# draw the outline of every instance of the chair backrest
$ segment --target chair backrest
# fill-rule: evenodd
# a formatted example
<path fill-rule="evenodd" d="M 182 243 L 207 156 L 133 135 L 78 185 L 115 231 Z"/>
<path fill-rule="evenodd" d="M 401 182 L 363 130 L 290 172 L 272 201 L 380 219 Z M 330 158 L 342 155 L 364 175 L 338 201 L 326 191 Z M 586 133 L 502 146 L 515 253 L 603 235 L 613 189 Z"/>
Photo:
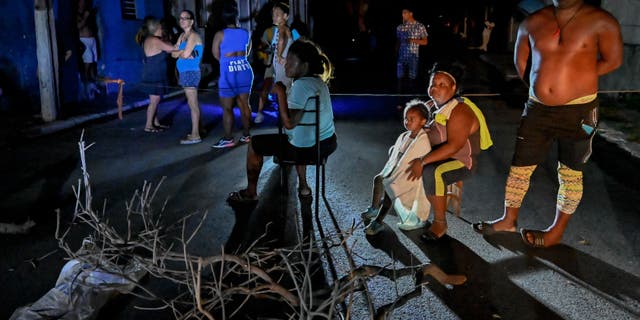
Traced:
<path fill-rule="evenodd" d="M 296 124 L 299 126 L 315 126 L 315 133 L 316 159 L 309 159 L 303 162 L 289 161 L 288 160 L 282 161 L 276 156 L 273 157 L 273 163 L 287 164 L 308 165 L 315 165 L 319 164 L 322 165 L 326 164 L 327 156 L 323 156 L 321 152 L 320 139 L 320 98 L 319 94 L 309 98 L 315 100 L 315 109 L 311 110 L 304 110 L 305 113 L 311 112 L 315 114 L 315 122 L 303 122 Z M 279 133 L 282 134 L 282 127 L 280 122 L 279 125 Z"/>

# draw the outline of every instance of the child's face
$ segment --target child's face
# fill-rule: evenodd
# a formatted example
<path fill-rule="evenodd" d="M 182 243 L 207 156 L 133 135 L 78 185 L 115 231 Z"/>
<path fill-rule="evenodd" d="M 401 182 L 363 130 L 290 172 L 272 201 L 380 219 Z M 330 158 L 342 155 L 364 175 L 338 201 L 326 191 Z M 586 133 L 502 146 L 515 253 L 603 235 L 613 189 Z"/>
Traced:
<path fill-rule="evenodd" d="M 286 23 L 286 22 L 288 18 L 288 14 L 284 13 L 282 9 L 281 9 L 277 7 L 272 10 L 272 20 L 273 24 L 279 26 Z"/>
<path fill-rule="evenodd" d="M 410 108 L 412 109 L 407 110 L 404 121 L 405 128 L 415 134 L 426 125 L 427 119 L 425 119 L 419 111 L 414 108 Z"/>

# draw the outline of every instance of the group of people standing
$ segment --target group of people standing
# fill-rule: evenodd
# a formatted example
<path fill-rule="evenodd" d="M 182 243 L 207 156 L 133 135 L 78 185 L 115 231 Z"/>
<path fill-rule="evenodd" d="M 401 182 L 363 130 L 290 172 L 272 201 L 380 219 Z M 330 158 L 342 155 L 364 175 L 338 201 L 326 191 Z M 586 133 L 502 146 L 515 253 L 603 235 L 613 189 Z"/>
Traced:
<path fill-rule="evenodd" d="M 277 97 L 279 116 L 285 131 L 281 134 L 251 136 L 249 131 L 251 116 L 249 100 L 254 78 L 253 70 L 247 58 L 251 45 L 250 33 L 238 26 L 238 8 L 235 0 L 224 1 L 222 8 L 223 29 L 215 34 L 211 48 L 213 55 L 220 63 L 220 74 L 218 82 L 219 95 L 223 110 L 224 136 L 212 147 L 223 148 L 235 146 L 236 142 L 232 135 L 234 117 L 232 108 L 235 102 L 240 107 L 244 129 L 239 142 L 248 144 L 247 163 L 247 188 L 229 194 L 228 201 L 232 203 L 257 201 L 257 183 L 264 156 L 277 156 L 284 161 L 299 163 L 296 167 L 299 179 L 299 196 L 309 196 L 311 191 L 306 181 L 306 163 L 316 158 L 316 144 L 320 145 L 321 155 L 327 156 L 336 150 L 337 146 L 331 100 L 327 84 L 332 73 L 332 64 L 324 53 L 311 41 L 301 39 L 288 28 L 289 4 L 282 2 L 274 3 L 272 11 L 273 26 L 271 73 L 273 80 L 264 85 L 263 92 L 271 92 Z M 200 113 L 197 96 L 197 90 L 200 79 L 199 66 L 203 48 L 202 39 L 194 30 L 194 14 L 187 9 L 180 13 L 180 26 L 183 31 L 174 45 L 162 39 L 162 26 L 156 18 L 147 18 L 137 37 L 144 50 L 145 59 L 142 86 L 150 96 L 145 132 L 160 132 L 168 127 L 157 120 L 157 106 L 166 87 L 166 68 L 165 59 L 169 54 L 177 60 L 176 66 L 179 74 L 179 83 L 184 89 L 191 113 L 192 131 L 182 140 L 180 144 L 196 144 L 202 141 L 199 131 Z M 315 129 L 309 123 L 319 126 L 319 140 L 316 141 Z M 315 112 L 320 114 L 319 123 L 315 123 Z M 317 109 L 315 99 L 319 99 Z"/>
<path fill-rule="evenodd" d="M 583 170 L 592 152 L 591 144 L 598 127 L 598 77 L 617 69 L 622 63 L 622 39 L 619 23 L 608 12 L 579 0 L 554 0 L 552 5 L 545 7 L 526 18 L 519 27 L 514 56 L 515 65 L 520 77 L 530 88 L 516 139 L 515 151 L 505 186 L 504 214 L 496 220 L 478 222 L 471 225 L 475 231 L 484 235 L 500 232 L 517 232 L 519 211 L 529 186 L 531 176 L 539 164 L 545 161 L 552 146 L 558 144 L 558 189 L 554 222 L 545 230 L 519 229 L 521 238 L 526 245 L 537 248 L 545 248 L 559 244 L 569 222 L 581 201 L 583 189 Z M 406 230 L 423 228 L 432 205 L 435 217 L 421 236 L 423 241 L 438 241 L 447 232 L 445 187 L 449 184 L 470 177 L 476 163 L 477 152 L 492 145 L 483 115 L 471 101 L 457 95 L 457 78 L 447 71 L 435 70 L 431 76 L 428 92 L 431 100 L 427 102 L 411 101 L 405 108 L 404 121 L 407 131 L 398 138 L 388 161 L 381 173 L 374 178 L 371 206 L 360 215 L 366 224 L 365 233 L 372 235 L 383 229 L 382 222 L 387 211 L 393 206 L 401 220 L 399 227 Z M 528 64 L 531 69 L 527 75 Z"/>
<path fill-rule="evenodd" d="M 610 14 L 581 0 L 554 0 L 553 5 L 541 9 L 524 20 L 519 29 L 515 50 L 516 69 L 530 89 L 517 136 L 515 150 L 505 188 L 505 211 L 500 219 L 472 224 L 474 230 L 485 235 L 497 232 L 516 232 L 519 209 L 528 190 L 531 173 L 545 160 L 552 145 L 556 142 L 559 150 L 557 211 L 555 221 L 545 230 L 520 229 L 522 240 L 532 247 L 549 247 L 559 243 L 569 220 L 582 198 L 582 172 L 591 153 L 591 142 L 598 126 L 597 109 L 598 77 L 616 69 L 622 63 L 622 41 L 619 24 Z M 234 145 L 231 135 L 231 108 L 234 101 L 241 107 L 245 128 L 241 142 L 249 143 L 246 162 L 247 188 L 228 194 L 229 203 L 255 202 L 258 198 L 257 185 L 264 157 L 272 155 L 298 163 L 299 195 L 305 196 L 311 193 L 306 181 L 305 161 L 316 156 L 316 147 L 319 142 L 322 156 L 330 155 L 337 147 L 331 100 L 327 84 L 332 68 L 330 61 L 317 46 L 307 40 L 297 40 L 286 26 L 288 4 L 275 4 L 272 12 L 275 29 L 273 53 L 274 84 L 272 92 L 277 96 L 279 116 L 285 130 L 284 134 L 250 136 L 248 127 L 250 114 L 248 99 L 253 79 L 251 68 L 246 59 L 250 38 L 248 32 L 237 27 L 237 6 L 224 7 L 226 28 L 215 35 L 212 49 L 215 57 L 220 60 L 220 95 L 225 111 L 225 135 L 218 144 L 222 147 Z M 424 228 L 423 241 L 439 241 L 447 232 L 446 207 L 446 185 L 472 177 L 479 152 L 493 146 L 484 115 L 472 101 L 458 94 L 460 74 L 436 66 L 431 73 L 428 89 L 429 101 L 412 101 L 405 106 L 403 121 L 407 131 L 398 137 L 385 167 L 374 179 L 371 205 L 362 215 L 368 235 L 381 231 L 385 214 L 393 206 L 401 218 L 400 229 Z M 202 52 L 202 42 L 193 29 L 193 13 L 184 10 L 179 17 L 184 32 L 174 46 L 157 41 L 157 31 L 149 25 L 143 45 L 148 62 L 166 52 L 177 58 L 181 84 L 190 100 L 193 130 L 184 141 L 194 144 L 201 141 L 198 131 L 197 82 L 199 75 L 194 66 Z M 400 37 L 407 46 L 406 53 L 427 41 L 421 30 L 418 36 Z M 416 56 L 406 60 L 398 59 L 398 75 L 413 74 Z M 317 142 L 313 128 L 301 125 L 312 121 L 314 111 L 320 112 L 320 136 Z M 155 103 L 149 110 L 146 129 L 152 130 L 163 127 L 155 118 Z M 405 22 L 420 30 L 410 11 L 402 11 Z M 432 207 L 434 214 L 433 222 L 425 224 Z M 145 70 L 151 79 L 155 70 Z M 532 68 L 527 78 L 526 70 L 528 63 Z M 318 111 L 313 97 L 320 99 Z"/>
<path fill-rule="evenodd" d="M 200 64 L 204 48 L 202 39 L 195 29 L 195 15 L 189 10 L 183 10 L 179 17 L 179 26 L 183 31 L 174 45 L 163 39 L 161 22 L 152 17 L 146 18 L 137 38 L 144 51 L 143 75 L 141 84 L 144 91 L 149 94 L 150 100 L 145 127 L 145 132 L 158 132 L 169 128 L 156 119 L 157 106 L 167 85 L 166 76 L 166 58 L 168 54 L 176 59 L 179 83 L 184 89 L 191 115 L 191 132 L 180 140 L 180 144 L 196 144 L 202 142 L 200 131 L 200 109 L 198 101 L 198 87 L 201 75 Z M 217 148 L 228 148 L 240 143 L 249 143 L 251 139 L 250 130 L 252 112 L 248 101 L 253 87 L 254 76 L 252 67 L 247 57 L 251 49 L 251 36 L 250 32 L 238 26 L 238 6 L 236 0 L 228 0 L 223 3 L 221 16 L 224 27 L 214 35 L 211 51 L 220 64 L 218 86 L 220 101 L 223 108 L 223 136 L 212 147 Z M 292 33 L 287 24 L 289 16 L 289 4 L 282 2 L 275 2 L 272 9 L 273 33 L 271 44 L 273 54 L 263 87 L 256 123 L 262 122 L 264 116 L 261 112 L 267 95 L 272 89 L 273 83 L 282 82 L 287 90 L 291 87 L 292 79 L 287 76 L 284 66 L 289 47 L 298 38 L 296 32 Z M 242 135 L 236 142 L 232 133 L 234 121 L 233 107 L 236 103 L 240 110 L 243 127 Z"/>
<path fill-rule="evenodd" d="M 149 94 L 150 100 L 147 112 L 147 118 L 144 130 L 153 133 L 168 129 L 167 125 L 161 124 L 157 118 L 157 107 L 167 87 L 167 56 L 177 59 L 176 66 L 179 76 L 179 85 L 183 87 L 190 111 L 191 119 L 191 132 L 180 140 L 180 144 L 193 144 L 202 142 L 200 134 L 200 112 L 197 89 L 199 84 L 201 75 L 200 68 L 200 63 L 204 47 L 201 37 L 194 29 L 194 14 L 188 10 L 183 10 L 179 17 L 179 25 L 183 31 L 174 45 L 162 38 L 163 28 L 159 20 L 152 17 L 145 18 L 144 24 L 136 38 L 143 48 L 144 54 L 144 59 L 141 86 L 143 91 Z"/>

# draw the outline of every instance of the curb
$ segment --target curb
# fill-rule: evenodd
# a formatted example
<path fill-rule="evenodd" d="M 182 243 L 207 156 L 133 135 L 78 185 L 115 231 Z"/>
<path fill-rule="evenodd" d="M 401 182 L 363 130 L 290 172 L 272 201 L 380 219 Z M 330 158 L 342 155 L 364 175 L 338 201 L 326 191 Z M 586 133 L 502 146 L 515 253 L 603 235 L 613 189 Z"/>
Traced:
<path fill-rule="evenodd" d="M 49 134 L 80 125 L 87 122 L 99 119 L 118 115 L 118 108 L 114 108 L 103 112 L 78 116 L 63 120 L 55 121 L 45 124 L 29 128 L 26 133 L 28 137 L 33 138 Z M 149 105 L 149 98 L 124 105 L 122 106 L 122 113 L 133 110 Z M 183 90 L 179 90 L 163 95 L 163 99 L 170 98 L 183 94 Z"/>
<path fill-rule="evenodd" d="M 592 155 L 593 160 L 597 163 L 602 170 L 627 186 L 636 189 L 640 188 L 640 173 L 637 169 L 640 165 L 640 144 L 638 143 L 627 141 L 624 133 L 610 127 L 606 123 L 601 121 L 599 124 L 599 130 L 593 142 L 593 147 L 595 151 Z"/>

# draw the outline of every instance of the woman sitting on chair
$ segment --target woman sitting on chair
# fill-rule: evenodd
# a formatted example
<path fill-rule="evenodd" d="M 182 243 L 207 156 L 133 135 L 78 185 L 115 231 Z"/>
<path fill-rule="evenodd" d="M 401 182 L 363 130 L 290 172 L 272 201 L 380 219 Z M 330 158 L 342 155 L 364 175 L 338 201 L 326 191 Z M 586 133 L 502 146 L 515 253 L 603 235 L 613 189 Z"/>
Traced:
<path fill-rule="evenodd" d="M 264 156 L 276 156 L 283 161 L 290 161 L 296 163 L 306 163 L 317 158 L 315 130 L 315 125 L 316 96 L 319 101 L 319 136 L 321 157 L 325 157 L 334 152 L 337 147 L 331 100 L 327 84 L 332 70 L 331 63 L 315 44 L 309 41 L 297 40 L 290 47 L 285 64 L 285 70 L 287 77 L 293 78 L 293 84 L 287 96 L 285 85 L 278 81 L 274 86 L 273 92 L 278 96 L 279 113 L 282 124 L 285 129 L 285 134 L 270 134 L 253 136 L 248 146 L 247 163 L 247 176 L 248 184 L 246 189 L 230 193 L 227 202 L 234 203 L 256 201 L 258 197 L 257 192 L 257 183 L 262 166 Z M 311 192 L 306 180 L 306 165 L 296 165 L 299 183 L 298 192 L 300 196 L 310 196 Z"/>

